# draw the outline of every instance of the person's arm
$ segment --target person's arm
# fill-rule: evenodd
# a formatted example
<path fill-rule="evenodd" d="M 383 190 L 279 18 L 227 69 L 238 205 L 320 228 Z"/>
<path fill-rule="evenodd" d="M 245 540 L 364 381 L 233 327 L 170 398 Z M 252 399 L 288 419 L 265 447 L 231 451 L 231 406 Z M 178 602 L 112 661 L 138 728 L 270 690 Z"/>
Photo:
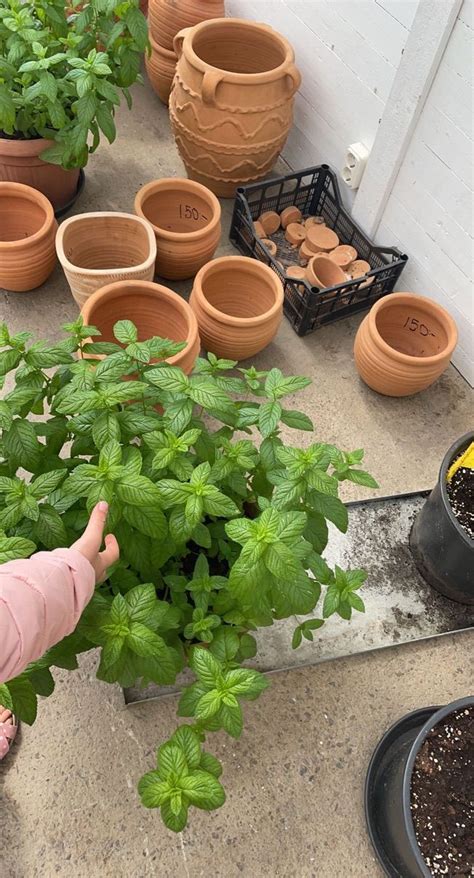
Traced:
<path fill-rule="evenodd" d="M 115 538 L 109 534 L 105 539 L 106 549 L 100 553 L 102 537 L 108 509 L 107 503 L 100 503 L 93 511 L 87 528 L 82 537 L 71 548 L 39 553 L 26 560 L 12 561 L 0 567 L 0 682 L 5 682 L 21 673 L 28 664 L 42 656 L 46 650 L 57 643 L 75 629 L 82 611 L 92 596 L 95 583 L 104 577 L 107 569 L 118 557 L 118 548 Z"/>

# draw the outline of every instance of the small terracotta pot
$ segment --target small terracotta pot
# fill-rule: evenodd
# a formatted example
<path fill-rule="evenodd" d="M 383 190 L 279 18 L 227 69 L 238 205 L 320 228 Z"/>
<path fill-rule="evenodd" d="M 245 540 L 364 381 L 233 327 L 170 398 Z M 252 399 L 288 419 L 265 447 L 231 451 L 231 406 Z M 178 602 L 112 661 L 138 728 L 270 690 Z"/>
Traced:
<path fill-rule="evenodd" d="M 265 237 L 267 233 L 264 227 L 261 222 L 258 220 L 253 223 L 253 227 L 255 235 L 259 238 L 261 238 L 261 239 Z"/>
<path fill-rule="evenodd" d="M 184 178 L 164 178 L 149 183 L 140 189 L 135 198 L 134 208 L 137 215 L 149 221 L 153 227 L 157 243 L 156 273 L 167 279 L 183 279 L 193 277 L 200 268 L 211 259 L 218 245 L 221 235 L 221 207 L 215 195 L 203 185 Z"/>
<path fill-rule="evenodd" d="M 140 217 L 131 214 L 110 212 L 98 212 L 75 215 L 67 219 L 60 225 L 56 237 L 56 250 L 74 298 L 80 309 L 92 293 L 105 285 L 121 280 L 153 280 L 156 256 L 156 242 L 154 232 L 150 223 Z"/>
<path fill-rule="evenodd" d="M 384 297 L 376 302 L 359 327 L 354 346 L 355 363 L 361 377 L 373 390 L 388 396 L 409 396 L 427 388 L 441 375 L 448 365 L 457 342 L 457 327 L 449 313 L 431 299 L 408 292 L 397 292 Z"/>
<path fill-rule="evenodd" d="M 259 220 L 264 229 L 266 234 L 274 234 L 280 227 L 280 218 L 279 214 L 274 211 L 266 211 L 260 215 Z"/>
<path fill-rule="evenodd" d="M 191 372 L 200 349 L 200 342 L 196 318 L 188 303 L 178 295 L 166 287 L 151 282 L 126 280 L 104 286 L 91 295 L 84 305 L 81 312 L 85 324 L 98 327 L 102 335 L 101 341 L 116 342 L 112 329 L 119 320 L 130 319 L 137 327 L 139 341 L 144 341 L 154 336 L 168 338 L 177 342 L 187 342 L 186 347 L 182 351 L 168 359 L 168 363 L 178 366 L 187 374 Z"/>
<path fill-rule="evenodd" d="M 264 244 L 272 256 L 276 256 L 277 252 L 277 246 L 275 242 L 270 239 L 266 238 L 262 238 L 260 243 Z"/>
<path fill-rule="evenodd" d="M 302 219 L 302 214 L 300 210 L 295 206 L 289 206 L 283 210 L 280 214 L 280 222 L 283 229 L 286 229 L 290 223 L 300 223 Z"/>
<path fill-rule="evenodd" d="M 155 41 L 168 50 L 173 49 L 173 40 L 176 34 L 181 30 L 192 26 L 203 20 L 220 17 L 225 14 L 224 5 L 224 0 L 150 0 L 149 7 L 149 24 L 151 33 Z"/>
<path fill-rule="evenodd" d="M 325 219 L 321 216 L 310 216 L 305 219 L 304 224 L 307 229 L 313 225 L 320 225 L 325 226 Z"/>
<path fill-rule="evenodd" d="M 203 267 L 196 276 L 190 300 L 190 304 L 197 316 L 200 334 L 204 347 L 218 356 L 238 360 L 246 359 L 256 354 L 268 345 L 278 331 L 283 311 L 283 286 L 275 272 L 264 264 L 248 257 L 233 256 L 215 259 Z"/>
<path fill-rule="evenodd" d="M 149 37 L 151 48 L 151 54 L 145 53 L 145 67 L 151 86 L 162 102 L 167 106 L 168 103 L 176 67 L 177 57 L 175 53 L 157 44 L 149 32 Z"/>
<path fill-rule="evenodd" d="M 321 254 L 312 257 L 306 269 L 306 276 L 309 282 L 314 286 L 324 289 L 346 281 L 346 276 L 342 269 L 338 266 L 326 255 Z"/>
<path fill-rule="evenodd" d="M 57 165 L 46 162 L 39 158 L 41 152 L 54 145 L 53 141 L 40 138 L 25 140 L 19 140 L 0 138 L 0 181 L 22 183 L 38 190 L 50 200 L 55 210 L 62 208 L 72 200 L 77 190 L 79 177 L 79 169 L 66 170 Z"/>
<path fill-rule="evenodd" d="M 336 233 L 331 229 L 323 225 L 313 224 L 307 230 L 306 242 L 309 249 L 312 249 L 315 253 L 319 252 L 328 253 L 336 248 L 339 244 L 339 239 Z"/>
<path fill-rule="evenodd" d="M 289 265 L 286 269 L 286 275 L 293 279 L 302 280 L 306 279 L 306 273 L 305 268 L 299 265 Z"/>
<path fill-rule="evenodd" d="M 285 233 L 285 237 L 288 242 L 293 245 L 298 246 L 305 240 L 306 236 L 306 231 L 303 225 L 299 223 L 289 223 L 286 228 Z"/>
<path fill-rule="evenodd" d="M 314 253 L 308 246 L 305 239 L 302 243 L 299 249 L 299 257 L 302 265 L 307 265 L 310 259 L 314 257 Z"/>
<path fill-rule="evenodd" d="M 354 247 L 347 245 L 339 245 L 329 253 L 330 258 L 346 272 L 349 267 L 357 258 L 357 252 Z"/>
<path fill-rule="evenodd" d="M 52 205 L 44 195 L 33 188 L 20 183 L 0 182 L 0 286 L 10 291 L 21 292 L 32 290 L 41 285 L 53 271 L 56 261 L 56 256 L 54 244 L 57 226 Z"/>

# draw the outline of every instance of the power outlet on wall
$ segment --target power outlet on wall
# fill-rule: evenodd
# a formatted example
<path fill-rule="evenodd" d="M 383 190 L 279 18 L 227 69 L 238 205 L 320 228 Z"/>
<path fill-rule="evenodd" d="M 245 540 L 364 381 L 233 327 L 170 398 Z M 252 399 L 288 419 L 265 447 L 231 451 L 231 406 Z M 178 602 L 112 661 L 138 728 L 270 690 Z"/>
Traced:
<path fill-rule="evenodd" d="M 352 144 L 347 148 L 345 160 L 345 164 L 342 170 L 342 177 L 347 186 L 351 189 L 356 189 L 359 187 L 369 155 L 369 150 L 361 142 Z"/>

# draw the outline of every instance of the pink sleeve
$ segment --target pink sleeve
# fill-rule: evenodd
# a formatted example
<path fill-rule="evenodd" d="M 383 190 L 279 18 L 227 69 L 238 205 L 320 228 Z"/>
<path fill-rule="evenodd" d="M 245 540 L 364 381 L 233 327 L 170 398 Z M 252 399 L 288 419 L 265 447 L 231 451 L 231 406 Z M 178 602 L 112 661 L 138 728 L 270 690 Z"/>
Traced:
<path fill-rule="evenodd" d="M 94 568 L 76 549 L 59 549 L 52 552 L 41 552 L 26 560 L 16 560 L 0 566 L 0 682 L 9 680 L 21 673 L 28 663 L 41 657 L 47 649 L 54 645 L 75 629 L 83 609 L 92 597 L 95 581 Z"/>

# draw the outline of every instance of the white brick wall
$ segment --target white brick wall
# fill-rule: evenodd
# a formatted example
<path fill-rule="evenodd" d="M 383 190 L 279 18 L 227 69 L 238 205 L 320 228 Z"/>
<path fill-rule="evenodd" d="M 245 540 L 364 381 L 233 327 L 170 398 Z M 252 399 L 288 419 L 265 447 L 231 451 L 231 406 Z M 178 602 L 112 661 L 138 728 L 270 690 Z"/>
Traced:
<path fill-rule="evenodd" d="M 452 361 L 470 383 L 474 385 L 474 328 L 472 216 L 473 212 L 472 171 L 473 143 L 473 103 L 472 80 L 474 49 L 472 11 L 472 0 L 464 0 L 460 12 L 386 207 L 377 236 L 380 243 L 391 241 L 410 256 L 398 287 L 428 295 L 447 308 L 456 321 L 459 332 L 459 342 Z"/>
<path fill-rule="evenodd" d="M 474 51 L 473 36 L 473 0 L 464 0 L 463 4 L 385 210 L 377 236 L 379 243 L 397 246 L 410 257 L 398 287 L 431 296 L 450 311 L 459 326 L 459 344 L 452 361 L 470 383 L 474 384 L 474 315 L 472 281 L 472 132 L 473 124 L 472 75 Z M 303 81 L 295 103 L 295 122 L 283 154 L 290 166 L 295 169 L 325 162 L 338 170 L 343 166 L 345 150 L 350 143 L 360 141 L 371 148 L 417 8 L 418 0 L 226 0 L 227 14 L 267 22 L 292 42 Z M 354 196 L 341 182 L 341 190 L 349 208 Z"/>
<path fill-rule="evenodd" d="M 325 162 L 337 170 L 343 167 L 346 148 L 349 144 L 360 141 L 371 148 L 417 5 L 417 0 L 226 0 L 227 15 L 265 21 L 287 37 L 294 47 L 297 65 L 304 79 L 295 103 L 295 122 L 283 154 L 291 168 L 300 168 Z M 354 195 L 342 184 L 342 189 L 346 203 L 350 206 Z"/>

